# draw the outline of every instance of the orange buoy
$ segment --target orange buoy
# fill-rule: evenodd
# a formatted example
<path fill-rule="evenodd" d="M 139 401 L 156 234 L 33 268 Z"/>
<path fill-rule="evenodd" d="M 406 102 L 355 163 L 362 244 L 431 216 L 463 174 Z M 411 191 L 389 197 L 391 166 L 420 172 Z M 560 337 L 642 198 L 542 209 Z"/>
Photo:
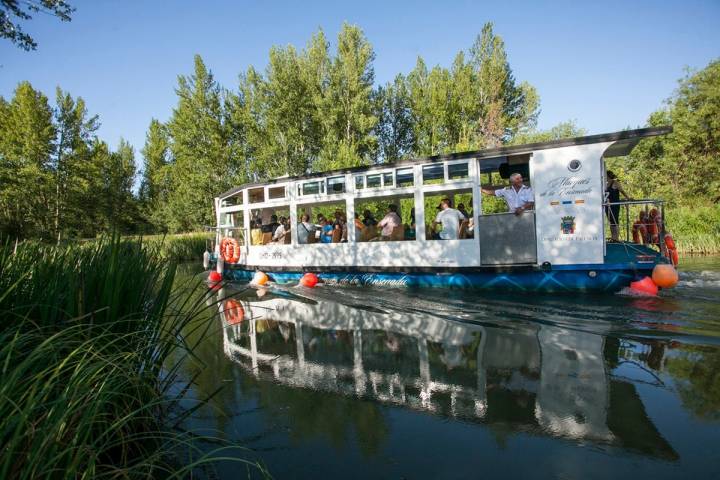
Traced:
<path fill-rule="evenodd" d="M 639 281 L 631 282 L 630 286 L 631 290 L 635 292 L 653 296 L 657 295 L 658 291 L 658 287 L 653 281 L 650 277 L 645 277 Z"/>
<path fill-rule="evenodd" d="M 319 280 L 316 274 L 308 272 L 303 275 L 300 280 L 300 285 L 310 288 L 312 288 L 317 285 L 317 284 Z"/>
<path fill-rule="evenodd" d="M 208 281 L 212 283 L 217 283 L 221 281 L 222 281 L 222 275 L 216 271 L 213 270 L 209 275 L 208 277 Z"/>
<path fill-rule="evenodd" d="M 670 233 L 667 233 L 664 238 L 665 243 L 668 249 L 676 249 L 676 245 L 672 236 Z"/>
<path fill-rule="evenodd" d="M 260 286 L 264 285 L 268 282 L 269 278 L 265 273 L 261 271 L 257 271 L 254 275 L 253 279 L 252 279 L 251 283 L 255 285 L 260 285 Z"/>
<path fill-rule="evenodd" d="M 229 325 L 235 325 L 241 323 L 244 319 L 244 310 L 241 304 L 237 300 L 229 299 L 224 302 L 224 312 L 226 320 Z"/>
<path fill-rule="evenodd" d="M 659 264 L 654 267 L 652 274 L 652 281 L 658 286 L 662 288 L 672 288 L 677 284 L 679 279 L 677 271 L 672 265 L 666 264 Z"/>

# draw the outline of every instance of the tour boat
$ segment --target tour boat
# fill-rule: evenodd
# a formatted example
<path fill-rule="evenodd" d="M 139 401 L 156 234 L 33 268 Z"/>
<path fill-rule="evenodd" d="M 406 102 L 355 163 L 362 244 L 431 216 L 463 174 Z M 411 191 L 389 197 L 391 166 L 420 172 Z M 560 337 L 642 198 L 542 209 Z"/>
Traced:
<path fill-rule="evenodd" d="M 649 199 L 620 202 L 622 239 L 608 240 L 605 159 L 628 155 L 641 139 L 671 132 L 671 127 L 657 127 L 444 155 L 288 177 L 238 186 L 215 198 L 216 221 L 214 246 L 208 260 L 229 280 L 246 281 L 260 270 L 276 283 L 296 282 L 309 271 L 326 284 L 513 289 L 523 291 L 617 291 L 652 274 L 656 265 L 672 263 L 675 242 L 667 241 L 662 200 Z M 489 188 L 511 188 L 507 179 L 514 173 L 520 173 L 534 193 L 534 207 L 519 214 L 505 211 L 503 199 L 487 193 Z M 443 239 L 435 224 L 441 199 L 449 198 L 452 208 L 465 207 L 449 239 Z M 640 218 L 653 218 L 654 235 L 629 235 L 636 230 L 638 213 Z M 391 204 L 398 211 L 394 228 L 374 226 Z M 276 235 L 277 221 L 287 217 L 283 236 Z M 321 215 L 330 221 L 329 226 L 319 225 Z M 311 221 L 300 223 L 305 213 Z M 328 232 L 314 231 L 320 227 Z"/>

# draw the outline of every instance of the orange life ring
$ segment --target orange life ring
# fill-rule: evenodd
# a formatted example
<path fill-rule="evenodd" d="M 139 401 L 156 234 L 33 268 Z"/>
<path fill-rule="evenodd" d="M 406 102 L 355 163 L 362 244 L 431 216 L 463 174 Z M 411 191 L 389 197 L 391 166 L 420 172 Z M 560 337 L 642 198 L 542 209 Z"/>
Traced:
<path fill-rule="evenodd" d="M 230 237 L 226 237 L 222 239 L 220 246 L 220 252 L 224 260 L 229 263 L 235 263 L 239 260 L 240 252 L 239 244 L 237 240 Z"/>
<path fill-rule="evenodd" d="M 676 245 L 672 236 L 670 233 L 667 233 L 664 239 L 666 247 L 671 250 L 676 249 Z"/>
<path fill-rule="evenodd" d="M 224 302 L 224 307 L 223 309 L 226 321 L 230 325 L 235 325 L 241 323 L 244 319 L 244 309 L 241 304 L 241 303 L 233 299 L 229 299 Z"/>

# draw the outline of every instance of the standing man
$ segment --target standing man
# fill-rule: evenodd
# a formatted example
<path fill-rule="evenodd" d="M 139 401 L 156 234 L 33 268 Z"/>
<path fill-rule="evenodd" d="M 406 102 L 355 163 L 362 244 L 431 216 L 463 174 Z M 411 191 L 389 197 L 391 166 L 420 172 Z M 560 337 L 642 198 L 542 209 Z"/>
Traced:
<path fill-rule="evenodd" d="M 451 206 L 451 202 L 447 197 L 441 200 L 440 206 L 441 210 L 436 216 L 433 226 L 438 225 L 442 225 L 442 230 L 439 234 L 439 238 L 443 240 L 454 240 L 459 238 L 459 227 L 461 222 L 467 218 L 462 213 Z"/>
<path fill-rule="evenodd" d="M 514 173 L 509 177 L 511 185 L 507 187 L 481 187 L 482 194 L 492 195 L 503 198 L 506 202 L 508 207 L 508 211 L 520 215 L 527 210 L 532 210 L 534 206 L 534 195 L 532 189 L 524 185 L 522 175 L 518 173 Z"/>

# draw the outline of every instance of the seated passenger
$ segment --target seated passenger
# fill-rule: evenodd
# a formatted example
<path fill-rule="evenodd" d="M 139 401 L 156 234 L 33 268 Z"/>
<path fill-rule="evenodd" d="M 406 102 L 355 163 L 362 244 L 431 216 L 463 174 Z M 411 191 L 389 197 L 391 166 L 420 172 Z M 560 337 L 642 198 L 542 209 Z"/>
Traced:
<path fill-rule="evenodd" d="M 463 203 L 459 203 L 458 206 L 457 210 L 464 215 L 466 219 L 470 219 L 470 215 L 467 211 Z"/>
<path fill-rule="evenodd" d="M 457 210 L 451 207 L 451 201 L 447 198 L 443 198 L 440 204 L 441 211 L 437 215 L 432 225 L 442 225 L 442 230 L 439 234 L 439 238 L 445 240 L 453 240 L 459 238 L 459 230 L 460 222 L 466 220 L 465 216 Z"/>
<path fill-rule="evenodd" d="M 365 224 L 359 219 L 359 214 L 356 212 L 354 215 L 354 222 L 357 233 L 361 231 L 365 228 Z"/>
<path fill-rule="evenodd" d="M 374 226 L 378 224 L 377 220 L 373 217 L 372 213 L 368 210 L 363 211 L 363 221 L 364 225 L 369 227 Z"/>
<path fill-rule="evenodd" d="M 275 231 L 278 227 L 281 224 L 279 224 L 277 215 L 273 214 L 274 215 L 271 215 L 270 223 L 266 224 L 262 226 L 262 233 L 269 233 L 274 236 Z"/>
<path fill-rule="evenodd" d="M 315 226 L 310 221 L 310 216 L 307 214 L 303 214 L 301 217 L 301 222 L 298 223 L 297 236 L 298 234 L 298 243 L 301 244 L 313 243 L 314 238 L 315 234 Z M 313 240 L 307 240 L 312 236 Z"/>
<path fill-rule="evenodd" d="M 523 178 L 521 174 L 517 173 L 513 173 L 510 177 L 511 186 L 505 187 L 481 187 L 482 194 L 492 195 L 503 198 L 508 206 L 508 211 L 520 215 L 527 210 L 532 210 L 534 206 L 534 197 L 532 188 L 523 184 Z"/>
<path fill-rule="evenodd" d="M 260 245 L 262 242 L 262 235 L 261 222 L 259 218 L 255 220 L 251 221 L 251 245 Z"/>
<path fill-rule="evenodd" d="M 347 223 L 345 215 L 339 210 L 334 211 L 334 217 L 335 219 L 333 223 L 333 230 L 340 230 L 340 242 L 347 242 Z"/>
<path fill-rule="evenodd" d="M 390 204 L 386 215 L 377 225 L 382 228 L 381 234 L 381 238 L 383 241 L 387 241 L 391 238 L 393 231 L 395 227 L 401 226 L 402 222 L 400 218 L 397 213 L 397 206 L 393 204 Z"/>
<path fill-rule="evenodd" d="M 285 235 L 290 233 L 287 217 L 281 217 L 279 222 L 279 226 L 276 228 L 275 232 L 272 237 L 272 242 L 278 242 L 283 243 Z"/>

